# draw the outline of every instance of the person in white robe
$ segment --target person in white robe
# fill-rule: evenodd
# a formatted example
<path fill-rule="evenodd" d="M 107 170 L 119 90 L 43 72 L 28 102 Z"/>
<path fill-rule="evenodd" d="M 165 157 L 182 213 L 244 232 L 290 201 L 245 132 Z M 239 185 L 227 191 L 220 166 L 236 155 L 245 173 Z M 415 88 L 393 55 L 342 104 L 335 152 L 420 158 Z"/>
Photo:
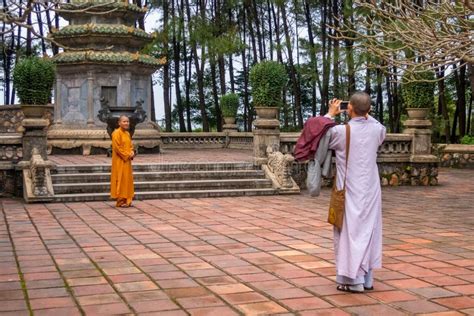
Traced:
<path fill-rule="evenodd" d="M 341 230 L 334 228 L 334 241 L 337 290 L 357 293 L 373 289 L 373 278 L 372 269 L 381 268 L 382 262 L 382 211 L 381 188 L 377 161 L 377 150 L 384 140 L 386 133 L 385 127 L 369 114 L 370 110 L 370 96 L 364 92 L 356 92 L 350 97 L 347 113 L 350 117 L 350 145 L 347 169 L 344 222 Z M 345 163 L 346 155 L 346 131 L 344 125 L 336 125 L 328 131 L 330 138 L 329 148 L 335 150 L 337 175 L 336 184 L 338 190 L 342 190 L 346 173 Z M 330 103 L 329 111 L 326 116 L 333 118 L 342 112 L 340 106 L 341 100 L 333 99 Z"/>

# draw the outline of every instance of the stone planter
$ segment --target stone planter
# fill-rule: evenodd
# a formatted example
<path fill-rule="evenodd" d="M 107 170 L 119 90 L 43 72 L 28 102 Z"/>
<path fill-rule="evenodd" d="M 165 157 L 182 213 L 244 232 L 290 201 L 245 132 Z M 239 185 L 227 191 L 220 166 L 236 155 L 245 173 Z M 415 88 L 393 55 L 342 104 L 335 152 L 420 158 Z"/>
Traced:
<path fill-rule="evenodd" d="M 274 119 L 278 120 L 279 118 L 278 116 L 279 112 L 279 108 L 277 107 L 263 107 L 257 106 L 259 107 L 255 107 L 256 113 L 257 113 L 257 117 L 261 119 Z"/>
<path fill-rule="evenodd" d="M 234 132 L 238 131 L 238 128 L 236 124 L 235 125 L 236 119 L 235 117 L 225 117 L 223 118 L 224 120 L 223 131 L 226 132 Z"/>
<path fill-rule="evenodd" d="M 430 108 L 406 108 L 409 119 L 419 120 L 423 120 L 427 118 L 430 111 Z"/>
<path fill-rule="evenodd" d="M 227 125 L 231 125 L 235 124 L 236 118 L 234 117 L 224 117 L 224 123 Z"/>
<path fill-rule="evenodd" d="M 45 105 L 37 105 L 25 104 L 21 104 L 20 106 L 25 117 L 26 118 L 43 118 L 46 112 L 51 106 Z"/>

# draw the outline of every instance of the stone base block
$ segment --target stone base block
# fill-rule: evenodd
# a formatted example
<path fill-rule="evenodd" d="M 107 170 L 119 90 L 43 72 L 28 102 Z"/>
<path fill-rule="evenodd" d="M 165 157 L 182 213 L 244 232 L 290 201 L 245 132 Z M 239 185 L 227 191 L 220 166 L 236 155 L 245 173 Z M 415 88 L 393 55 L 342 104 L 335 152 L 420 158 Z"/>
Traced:
<path fill-rule="evenodd" d="M 75 129 L 62 128 L 61 126 L 54 126 L 48 130 L 48 154 L 80 154 L 84 155 L 103 154 L 107 152 L 111 147 L 111 140 L 105 128 Z M 144 125 L 146 126 L 138 126 L 133 137 L 133 143 L 139 153 L 159 153 L 162 144 L 160 132 L 152 126 Z"/>

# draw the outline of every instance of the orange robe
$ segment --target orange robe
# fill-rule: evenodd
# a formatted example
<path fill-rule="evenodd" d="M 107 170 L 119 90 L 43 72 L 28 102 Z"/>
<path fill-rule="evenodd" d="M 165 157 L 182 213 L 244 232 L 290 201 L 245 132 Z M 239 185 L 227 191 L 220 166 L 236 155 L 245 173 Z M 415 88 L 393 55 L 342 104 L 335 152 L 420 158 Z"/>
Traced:
<path fill-rule="evenodd" d="M 134 195 L 134 187 L 131 161 L 129 157 L 133 151 L 133 147 L 131 137 L 128 131 L 122 130 L 121 128 L 117 128 L 112 134 L 112 156 L 111 179 L 111 196 L 113 199 L 117 199 L 117 206 L 124 204 L 130 205 Z"/>

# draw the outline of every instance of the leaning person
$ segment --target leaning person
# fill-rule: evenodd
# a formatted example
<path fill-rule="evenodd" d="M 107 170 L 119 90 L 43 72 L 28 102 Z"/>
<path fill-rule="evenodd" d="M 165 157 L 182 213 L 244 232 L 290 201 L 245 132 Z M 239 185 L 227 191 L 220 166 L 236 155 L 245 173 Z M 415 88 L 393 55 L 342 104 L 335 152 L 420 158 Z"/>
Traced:
<path fill-rule="evenodd" d="M 112 156 L 111 179 L 111 197 L 116 200 L 116 207 L 130 207 L 134 196 L 134 187 L 132 169 L 132 165 L 131 163 L 135 155 L 135 153 L 129 131 L 128 132 L 130 123 L 128 116 L 120 116 L 118 123 L 119 127 L 112 133 Z"/>
<path fill-rule="evenodd" d="M 382 262 L 382 211 L 381 188 L 377 162 L 377 152 L 385 137 L 386 133 L 386 128 L 369 114 L 371 103 L 369 95 L 364 92 L 356 92 L 351 96 L 348 106 L 347 112 L 350 117 L 350 142 L 349 155 L 346 175 L 346 129 L 344 125 L 337 125 L 329 130 L 330 138 L 329 148 L 334 150 L 336 154 L 337 177 L 336 182 L 337 190 L 341 190 L 346 176 L 345 211 L 342 229 L 334 228 L 334 241 L 337 289 L 341 291 L 360 293 L 373 288 L 373 268 L 381 268 Z M 329 111 L 326 117 L 332 118 L 341 113 L 340 106 L 341 100 L 333 99 L 330 103 Z"/>

